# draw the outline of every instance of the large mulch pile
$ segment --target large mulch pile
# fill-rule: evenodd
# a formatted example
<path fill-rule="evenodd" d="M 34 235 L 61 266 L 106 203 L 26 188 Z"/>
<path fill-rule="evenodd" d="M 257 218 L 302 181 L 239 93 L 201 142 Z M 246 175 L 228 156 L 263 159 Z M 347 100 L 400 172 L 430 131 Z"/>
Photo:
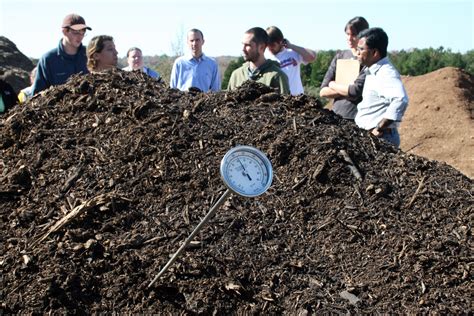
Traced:
<path fill-rule="evenodd" d="M 0 35 L 0 79 L 4 80 L 11 85 L 14 91 L 18 93 L 24 88 L 30 86 L 30 78 L 29 80 L 30 73 L 34 66 L 31 60 L 22 53 L 12 41 L 5 37 Z"/>
<path fill-rule="evenodd" d="M 455 167 L 472 179 L 474 179 L 474 76 L 457 68 L 447 67 L 424 75 L 412 77 L 404 77 L 403 81 L 408 94 L 410 101 L 400 129 L 401 139 L 401 148 L 406 152 L 413 153 L 427 158 L 445 162 Z"/>
<path fill-rule="evenodd" d="M 120 312 L 173 314 L 271 314 L 466 313 L 472 309 L 472 269 L 473 181 L 448 165 L 401 152 L 320 107 L 318 100 L 305 96 L 297 97 L 281 96 L 258 84 L 248 84 L 236 91 L 207 94 L 166 89 L 141 73 L 114 72 L 73 78 L 65 85 L 53 88 L 0 118 L 0 189 L 2 305 L 3 313 L 75 313 Z M 229 149 L 238 144 L 252 145 L 264 151 L 272 162 L 275 174 L 273 184 L 267 193 L 257 198 L 245 198 L 233 194 L 202 229 L 188 248 L 152 287 L 147 286 L 226 189 L 219 175 L 220 160 Z"/>

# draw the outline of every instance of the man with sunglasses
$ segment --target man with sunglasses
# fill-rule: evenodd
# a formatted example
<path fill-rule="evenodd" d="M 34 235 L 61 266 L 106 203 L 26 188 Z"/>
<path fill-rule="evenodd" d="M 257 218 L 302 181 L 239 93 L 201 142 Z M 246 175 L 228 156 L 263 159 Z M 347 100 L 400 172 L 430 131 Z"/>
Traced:
<path fill-rule="evenodd" d="M 362 95 L 362 100 L 357 106 L 357 113 L 355 119 L 356 124 L 361 128 L 371 131 L 373 135 L 384 139 L 399 147 L 400 143 L 400 137 L 397 129 L 408 105 L 408 97 L 401 80 L 400 75 L 396 68 L 392 65 L 387 56 L 388 37 L 382 28 L 369 28 L 358 34 L 357 57 L 361 64 L 365 66 L 366 77 Z"/>
<path fill-rule="evenodd" d="M 82 45 L 82 41 L 86 33 L 86 30 L 92 30 L 85 22 L 84 18 L 76 14 L 69 14 L 64 18 L 62 26 L 62 32 L 63 36 L 59 43 L 59 45 L 42 56 L 38 63 L 38 67 L 32 90 L 34 94 L 46 89 L 51 86 L 63 84 L 74 74 L 81 73 L 83 74 L 88 73 L 87 64 L 86 48 Z"/>

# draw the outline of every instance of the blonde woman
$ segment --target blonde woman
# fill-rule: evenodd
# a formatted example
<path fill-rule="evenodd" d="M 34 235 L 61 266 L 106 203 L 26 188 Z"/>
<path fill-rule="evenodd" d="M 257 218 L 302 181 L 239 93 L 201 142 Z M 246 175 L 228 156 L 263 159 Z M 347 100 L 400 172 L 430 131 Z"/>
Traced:
<path fill-rule="evenodd" d="M 117 67 L 118 57 L 118 53 L 116 49 L 114 44 L 113 37 L 105 35 L 100 35 L 92 38 L 88 45 L 87 50 L 87 67 L 90 72 L 99 72 Z"/>

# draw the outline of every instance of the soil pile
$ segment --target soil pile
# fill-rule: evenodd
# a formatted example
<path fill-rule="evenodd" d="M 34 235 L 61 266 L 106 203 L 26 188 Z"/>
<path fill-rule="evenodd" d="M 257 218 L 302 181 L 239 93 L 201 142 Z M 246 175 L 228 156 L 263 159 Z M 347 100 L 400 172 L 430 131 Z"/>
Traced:
<path fill-rule="evenodd" d="M 450 166 L 399 151 L 320 107 L 318 100 L 306 96 L 294 97 L 277 95 L 270 88 L 254 83 L 245 85 L 237 91 L 207 94 L 166 89 L 141 72 L 116 72 L 73 77 L 66 85 L 49 89 L 22 107 L 17 107 L 1 121 L 0 228 L 2 243 L 0 262 L 3 277 L 2 308 L 7 313 L 37 313 L 154 312 L 174 314 L 265 314 L 456 313 L 462 313 L 472 308 L 472 181 Z M 229 149 L 237 144 L 252 145 L 267 153 L 274 167 L 274 182 L 267 193 L 257 198 L 244 198 L 233 194 L 162 278 L 149 289 L 149 284 L 225 190 L 219 175 L 220 160 Z"/>
<path fill-rule="evenodd" d="M 19 51 L 15 44 L 7 38 L 3 36 L 0 36 L 0 78 L 3 79 L 10 84 L 17 94 L 22 89 L 30 85 L 30 81 L 29 76 L 31 71 L 34 67 L 32 61 Z"/>
<path fill-rule="evenodd" d="M 455 167 L 468 176 L 474 179 L 474 76 L 457 68 L 448 67 L 420 76 L 402 78 L 409 97 L 410 102 L 401 125 L 401 146 L 402 150 L 432 159 L 445 162 Z"/>

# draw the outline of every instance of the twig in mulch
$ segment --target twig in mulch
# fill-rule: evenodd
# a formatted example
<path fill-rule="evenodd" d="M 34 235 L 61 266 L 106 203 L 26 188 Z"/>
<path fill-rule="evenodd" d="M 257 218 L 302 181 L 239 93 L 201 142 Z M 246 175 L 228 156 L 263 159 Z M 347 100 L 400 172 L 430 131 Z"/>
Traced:
<path fill-rule="evenodd" d="M 307 181 L 308 177 L 306 176 L 305 176 L 300 180 L 294 185 L 293 184 L 292 190 L 296 190 L 297 189 L 303 184 Z"/>
<path fill-rule="evenodd" d="M 344 159 L 348 164 L 348 166 L 350 170 L 356 178 L 357 180 L 362 181 L 362 177 L 361 174 L 346 151 L 344 150 L 339 150 L 340 154 L 342 155 Z"/>
<path fill-rule="evenodd" d="M 64 185 L 62 187 L 60 191 L 61 193 L 65 193 L 66 192 L 72 187 L 82 174 L 84 170 L 84 165 L 80 164 L 77 168 L 69 177 L 66 181 Z"/>
<path fill-rule="evenodd" d="M 419 183 L 419 184 L 415 192 L 407 206 L 407 207 L 411 207 L 411 206 L 415 200 L 422 188 L 424 183 L 425 177 L 423 177 Z"/>
<path fill-rule="evenodd" d="M 64 226 L 77 216 L 99 205 L 102 205 L 110 201 L 111 197 L 105 194 L 100 195 L 95 197 L 87 201 L 76 207 L 70 212 L 66 215 L 60 219 L 41 237 L 32 243 L 31 247 L 34 247 L 40 243 L 48 237 L 52 233 L 58 230 Z"/>
<path fill-rule="evenodd" d="M 359 232 L 359 228 L 353 225 L 346 224 L 342 221 L 341 220 L 336 218 L 336 221 L 341 224 L 341 225 L 347 229 L 354 235 L 360 237 L 364 242 L 365 240 L 365 236 L 361 233 Z"/>
<path fill-rule="evenodd" d="M 364 200 L 363 197 L 361 193 L 358 185 L 356 184 L 353 185 L 354 189 L 354 190 L 357 194 L 361 200 L 363 204 Z"/>

